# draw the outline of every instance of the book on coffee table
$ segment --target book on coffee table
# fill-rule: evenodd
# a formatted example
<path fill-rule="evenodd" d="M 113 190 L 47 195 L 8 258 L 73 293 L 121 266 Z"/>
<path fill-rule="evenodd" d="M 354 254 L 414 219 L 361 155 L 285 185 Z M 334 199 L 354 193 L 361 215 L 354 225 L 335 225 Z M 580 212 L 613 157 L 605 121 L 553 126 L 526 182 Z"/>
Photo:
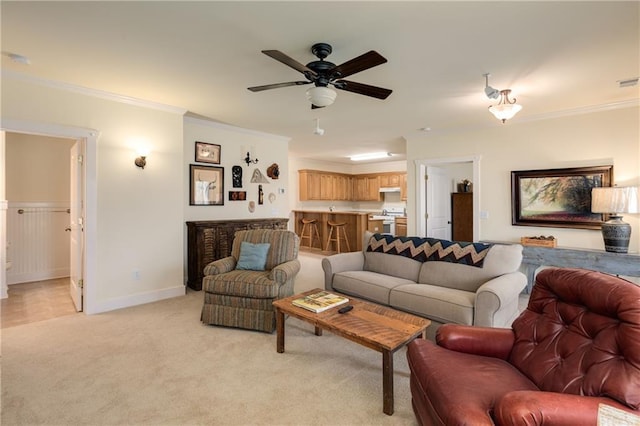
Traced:
<path fill-rule="evenodd" d="M 292 302 L 293 305 L 299 307 L 309 310 L 316 313 L 319 313 L 331 308 L 347 303 L 349 299 L 343 296 L 341 296 L 325 291 L 311 294 L 302 298 L 296 299 Z"/>

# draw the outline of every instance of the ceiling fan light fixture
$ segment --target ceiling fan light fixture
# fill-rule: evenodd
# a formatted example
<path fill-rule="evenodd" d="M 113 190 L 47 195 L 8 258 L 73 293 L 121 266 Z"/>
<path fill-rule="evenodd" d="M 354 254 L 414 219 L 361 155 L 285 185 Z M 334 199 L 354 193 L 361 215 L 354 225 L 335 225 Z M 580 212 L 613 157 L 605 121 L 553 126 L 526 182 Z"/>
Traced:
<path fill-rule="evenodd" d="M 333 104 L 337 96 L 337 92 L 329 87 L 319 86 L 314 86 L 306 91 L 307 98 L 311 103 L 317 107 L 325 107 Z"/>
<path fill-rule="evenodd" d="M 393 155 L 393 154 L 389 152 L 372 152 L 374 153 L 369 153 L 363 154 L 353 155 L 349 157 L 351 161 L 362 161 L 369 160 L 386 158 L 394 156 Z"/>
<path fill-rule="evenodd" d="M 500 120 L 504 123 L 509 119 L 513 118 L 522 108 L 522 106 L 516 103 L 516 99 L 510 100 L 509 97 L 511 90 L 508 89 L 499 91 L 501 96 L 499 104 L 490 106 L 489 110 L 496 118 Z"/>

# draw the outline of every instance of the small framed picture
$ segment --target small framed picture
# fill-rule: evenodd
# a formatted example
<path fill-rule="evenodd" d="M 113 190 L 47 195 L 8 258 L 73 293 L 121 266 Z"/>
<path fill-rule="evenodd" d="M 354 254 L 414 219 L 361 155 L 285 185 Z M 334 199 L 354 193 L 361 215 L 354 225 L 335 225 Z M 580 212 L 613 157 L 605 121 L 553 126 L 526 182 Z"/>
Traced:
<path fill-rule="evenodd" d="M 198 162 L 216 164 L 220 164 L 221 152 L 221 146 L 217 144 L 212 144 L 203 142 L 195 141 L 195 161 Z"/>
<path fill-rule="evenodd" d="M 190 164 L 190 190 L 189 205 L 224 205 L 224 167 L 196 165 Z"/>

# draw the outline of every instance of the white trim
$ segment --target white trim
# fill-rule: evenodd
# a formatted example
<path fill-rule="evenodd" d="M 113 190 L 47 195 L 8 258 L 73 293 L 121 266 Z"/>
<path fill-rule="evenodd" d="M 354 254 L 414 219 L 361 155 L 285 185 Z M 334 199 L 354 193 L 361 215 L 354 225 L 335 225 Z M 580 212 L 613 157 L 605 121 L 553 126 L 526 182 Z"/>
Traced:
<path fill-rule="evenodd" d="M 3 235 L 0 238 L 0 268 L 2 268 L 0 271 L 0 300 L 8 297 L 8 290 L 6 278 L 6 268 L 8 267 L 7 263 L 6 254 L 6 220 L 8 205 L 8 200 L 0 200 L 0 235 Z"/>
<path fill-rule="evenodd" d="M 96 304 L 95 309 L 93 313 L 100 313 L 139 305 L 176 297 L 183 296 L 186 294 L 186 287 L 182 285 L 164 289 L 151 291 L 107 300 Z"/>
<path fill-rule="evenodd" d="M 268 138 L 274 140 L 274 141 L 289 142 L 292 138 L 283 136 L 242 128 L 208 119 L 192 117 L 187 114 L 184 118 L 184 122 L 199 125 L 216 128 L 222 130 L 256 136 L 263 138 Z"/>
<path fill-rule="evenodd" d="M 187 112 L 187 109 L 146 100 L 131 97 L 91 88 L 76 85 L 69 83 L 41 78 L 32 76 L 11 70 L 2 70 L 3 77 L 39 85 L 60 90 L 77 93 L 93 97 L 131 105 L 183 115 Z"/>
<path fill-rule="evenodd" d="M 551 112 L 526 116 L 519 118 L 508 120 L 509 123 L 528 122 L 545 120 L 578 115 L 628 108 L 640 106 L 640 99 L 635 98 L 623 101 L 616 102 L 598 105 L 585 106 L 571 109 Z"/>
<path fill-rule="evenodd" d="M 435 166 L 444 164 L 465 163 L 471 162 L 473 166 L 473 240 L 478 242 L 480 234 L 480 223 L 479 219 L 481 186 L 480 183 L 480 165 L 481 155 L 472 155 L 470 156 L 441 158 L 417 160 L 414 160 L 415 168 L 415 197 L 416 203 L 415 208 L 416 214 L 414 223 L 415 235 L 426 236 L 426 223 L 424 219 L 426 214 L 425 198 L 426 194 L 426 183 L 424 177 L 426 173 L 427 166 Z"/>

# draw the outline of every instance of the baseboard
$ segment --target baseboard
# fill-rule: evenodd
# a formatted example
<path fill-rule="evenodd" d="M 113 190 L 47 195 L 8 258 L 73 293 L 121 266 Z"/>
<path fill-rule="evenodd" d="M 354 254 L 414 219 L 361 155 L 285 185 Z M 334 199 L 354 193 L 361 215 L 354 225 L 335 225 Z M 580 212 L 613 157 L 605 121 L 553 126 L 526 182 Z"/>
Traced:
<path fill-rule="evenodd" d="M 175 297 L 184 296 L 187 288 L 181 285 L 179 286 L 156 290 L 143 293 L 139 293 L 128 296 L 102 301 L 95 302 L 90 312 L 85 312 L 88 314 L 95 314 L 130 307 L 158 301 Z"/>
<path fill-rule="evenodd" d="M 10 285 L 40 281 L 69 277 L 70 275 L 70 271 L 69 267 L 62 267 L 64 268 L 59 268 L 40 271 L 11 274 L 10 268 L 6 275 L 7 284 Z"/>

